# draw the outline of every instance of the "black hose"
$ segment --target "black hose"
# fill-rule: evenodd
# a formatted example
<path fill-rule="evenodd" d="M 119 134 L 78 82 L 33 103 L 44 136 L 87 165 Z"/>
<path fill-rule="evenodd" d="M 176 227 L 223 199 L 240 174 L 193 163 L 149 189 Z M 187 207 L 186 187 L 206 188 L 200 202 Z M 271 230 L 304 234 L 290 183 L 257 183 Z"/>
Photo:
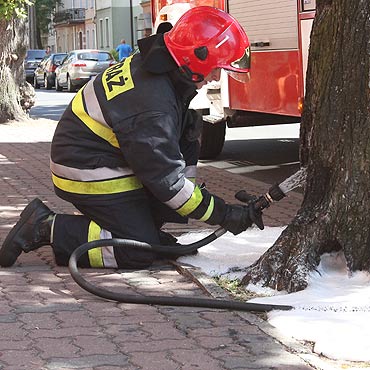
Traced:
<path fill-rule="evenodd" d="M 243 311 L 249 311 L 264 312 L 274 310 L 291 310 L 293 307 L 285 305 L 264 304 L 201 298 L 154 296 L 137 296 L 114 292 L 101 288 L 92 284 L 85 279 L 83 277 L 79 271 L 77 265 L 79 258 L 89 250 L 100 247 L 104 247 L 108 246 L 136 248 L 151 251 L 158 253 L 172 253 L 176 256 L 189 254 L 203 246 L 213 241 L 226 232 L 224 229 L 220 228 L 208 236 L 201 240 L 188 245 L 178 246 L 180 245 L 173 246 L 151 245 L 147 243 L 132 240 L 115 238 L 113 239 L 105 239 L 88 242 L 78 247 L 72 254 L 69 261 L 69 269 L 72 277 L 78 285 L 87 291 L 95 295 L 106 299 L 123 303 L 128 303 L 158 305 L 171 306 L 201 307 L 217 309 L 225 309 Z"/>

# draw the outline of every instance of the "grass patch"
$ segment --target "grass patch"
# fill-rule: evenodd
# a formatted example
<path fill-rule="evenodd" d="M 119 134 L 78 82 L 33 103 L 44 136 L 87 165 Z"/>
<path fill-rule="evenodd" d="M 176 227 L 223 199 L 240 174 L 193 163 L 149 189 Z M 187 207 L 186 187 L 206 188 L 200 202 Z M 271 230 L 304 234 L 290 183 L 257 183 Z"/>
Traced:
<path fill-rule="evenodd" d="M 218 277 L 214 277 L 215 282 L 223 289 L 227 291 L 231 296 L 237 300 L 242 301 L 247 301 L 253 298 L 259 297 L 262 295 L 259 295 L 253 292 L 246 290 L 244 286 L 240 284 L 240 280 L 238 279 L 229 279 L 225 277 L 217 276 Z"/>

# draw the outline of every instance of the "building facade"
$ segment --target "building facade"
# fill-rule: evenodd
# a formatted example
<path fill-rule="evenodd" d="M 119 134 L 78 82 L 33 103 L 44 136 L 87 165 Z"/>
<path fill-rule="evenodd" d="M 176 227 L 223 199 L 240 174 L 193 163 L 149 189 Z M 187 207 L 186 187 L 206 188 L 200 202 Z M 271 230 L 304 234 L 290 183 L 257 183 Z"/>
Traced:
<path fill-rule="evenodd" d="M 55 45 L 54 52 L 66 52 L 75 49 L 84 49 L 86 44 L 85 36 L 86 38 L 85 26 L 86 4 L 87 0 L 64 0 L 60 3 L 57 3 L 55 14 L 53 20 L 53 27 L 55 31 L 54 35 L 55 39 Z"/>
<path fill-rule="evenodd" d="M 150 0 L 63 0 L 57 4 L 53 21 L 50 27 L 48 42 L 53 52 L 68 52 L 75 49 L 82 49 L 95 48 L 109 51 L 116 48 L 122 38 L 134 48 L 137 47 L 137 40 L 151 34 L 151 23 Z"/>

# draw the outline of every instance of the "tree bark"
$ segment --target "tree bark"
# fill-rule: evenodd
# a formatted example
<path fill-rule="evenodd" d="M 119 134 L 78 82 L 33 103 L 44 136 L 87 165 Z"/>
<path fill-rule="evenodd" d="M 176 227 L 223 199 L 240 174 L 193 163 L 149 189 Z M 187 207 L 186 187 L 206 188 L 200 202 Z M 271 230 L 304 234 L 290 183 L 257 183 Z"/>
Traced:
<path fill-rule="evenodd" d="M 290 292 L 304 289 L 307 285 L 308 274 L 318 266 L 321 255 L 326 252 L 343 250 L 349 270 L 370 270 L 370 119 L 369 100 L 370 66 L 369 60 L 370 50 L 370 2 L 366 0 L 318 0 L 316 13 L 311 36 L 307 76 L 305 105 L 301 123 L 300 144 L 301 165 L 308 168 L 303 203 L 296 216 L 269 250 L 257 261 L 247 269 L 241 284 L 252 283 Z"/>
<path fill-rule="evenodd" d="M 19 120 L 28 118 L 25 112 L 32 107 L 34 100 L 34 91 L 31 85 L 25 81 L 23 62 L 27 48 L 26 29 L 25 21 L 22 19 L 14 19 L 7 21 L 4 19 L 0 19 L 0 31 L 1 35 L 0 40 L 0 124 L 12 120 Z"/>

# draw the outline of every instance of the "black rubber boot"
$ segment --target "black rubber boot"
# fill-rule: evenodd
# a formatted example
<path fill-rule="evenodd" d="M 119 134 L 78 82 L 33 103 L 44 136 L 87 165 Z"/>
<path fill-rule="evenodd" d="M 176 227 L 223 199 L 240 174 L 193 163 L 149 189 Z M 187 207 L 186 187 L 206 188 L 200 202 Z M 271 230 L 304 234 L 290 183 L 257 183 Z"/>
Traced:
<path fill-rule="evenodd" d="M 50 210 L 40 199 L 36 198 L 30 202 L 22 212 L 19 220 L 9 233 L 4 242 L 0 250 L 0 266 L 5 267 L 12 266 L 22 252 L 28 252 L 36 249 L 42 246 L 50 244 L 51 227 L 55 213 Z"/>

